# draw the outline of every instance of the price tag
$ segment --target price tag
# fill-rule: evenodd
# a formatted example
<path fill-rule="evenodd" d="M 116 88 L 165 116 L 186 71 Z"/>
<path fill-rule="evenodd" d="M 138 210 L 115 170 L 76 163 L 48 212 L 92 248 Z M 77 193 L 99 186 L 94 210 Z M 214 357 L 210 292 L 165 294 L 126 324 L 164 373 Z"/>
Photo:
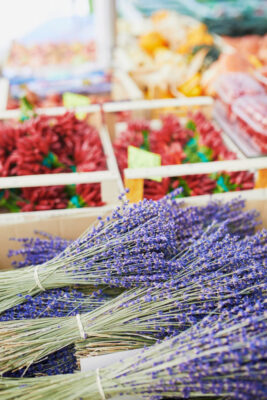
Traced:
<path fill-rule="evenodd" d="M 63 103 L 64 107 L 68 108 L 72 108 L 76 107 L 89 105 L 91 102 L 91 100 L 86 96 L 69 92 L 65 92 L 63 95 Z M 78 112 L 80 113 L 76 113 L 77 118 L 82 119 L 84 119 L 86 115 L 86 113 L 82 112 Z"/>
<path fill-rule="evenodd" d="M 156 167 L 161 165 L 161 156 L 158 154 L 150 152 L 137 148 L 133 146 L 128 146 L 128 168 L 139 168 Z M 163 181 L 162 180 L 162 178 L 158 177 L 153 177 L 149 179 L 159 182 Z"/>
<path fill-rule="evenodd" d="M 126 179 L 125 177 L 124 181 L 125 187 L 130 190 L 129 191 L 127 194 L 127 198 L 130 202 L 131 203 L 135 203 L 140 201 L 143 200 L 144 184 L 144 179 Z"/>

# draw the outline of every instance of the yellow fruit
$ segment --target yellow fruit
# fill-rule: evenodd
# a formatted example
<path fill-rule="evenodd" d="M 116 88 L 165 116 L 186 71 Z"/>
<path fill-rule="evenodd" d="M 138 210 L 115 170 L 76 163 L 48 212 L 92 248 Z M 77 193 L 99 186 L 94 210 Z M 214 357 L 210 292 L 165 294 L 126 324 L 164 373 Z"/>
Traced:
<path fill-rule="evenodd" d="M 200 23 L 197 27 L 188 32 L 187 38 L 185 43 L 184 43 L 179 47 L 177 51 L 181 54 L 185 54 L 190 52 L 193 47 L 201 44 L 212 45 L 214 41 L 213 42 L 213 37 L 208 33 L 206 25 Z"/>
<path fill-rule="evenodd" d="M 202 95 L 202 87 L 198 85 L 196 86 L 195 86 L 192 90 L 187 93 L 188 98 L 189 97 L 193 97 Z"/>
<path fill-rule="evenodd" d="M 192 97 L 201 95 L 202 93 L 202 87 L 198 84 L 194 85 L 183 85 L 178 88 L 179 91 L 183 94 L 188 97 Z"/>
<path fill-rule="evenodd" d="M 167 46 L 167 44 L 164 38 L 157 32 L 150 32 L 150 33 L 143 35 L 139 38 L 139 44 L 142 49 L 148 53 L 153 55 L 156 49 Z"/>
<path fill-rule="evenodd" d="M 202 90 L 200 85 L 201 75 L 198 73 L 196 73 L 196 74 L 180 86 L 178 89 L 180 92 L 187 96 L 195 96 L 199 95 Z M 196 94 L 191 94 L 189 93 L 198 93 Z"/>

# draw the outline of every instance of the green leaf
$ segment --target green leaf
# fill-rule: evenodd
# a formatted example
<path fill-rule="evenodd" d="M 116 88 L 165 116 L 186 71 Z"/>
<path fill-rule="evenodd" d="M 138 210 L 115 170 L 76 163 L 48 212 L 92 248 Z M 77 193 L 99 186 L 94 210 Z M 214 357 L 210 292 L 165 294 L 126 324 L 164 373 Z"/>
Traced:
<path fill-rule="evenodd" d="M 47 156 L 43 159 L 42 164 L 43 165 L 51 169 L 54 168 L 63 167 L 63 168 L 65 167 L 64 164 L 60 163 L 57 156 L 54 153 L 50 152 L 49 152 Z"/>
<path fill-rule="evenodd" d="M 33 109 L 34 111 L 34 106 L 30 103 L 26 97 L 25 96 L 20 99 L 20 105 L 21 115 L 20 120 L 23 121 L 27 120 L 28 119 L 34 115 Z"/>
<path fill-rule="evenodd" d="M 76 194 L 76 185 L 74 184 L 70 185 L 67 185 L 65 188 L 65 190 L 69 197 L 75 196 Z"/>
<path fill-rule="evenodd" d="M 188 120 L 188 122 L 186 124 L 186 128 L 193 131 L 194 133 L 196 130 L 196 125 L 194 121 L 190 120 Z"/>
<path fill-rule="evenodd" d="M 142 144 L 141 149 L 148 151 L 149 151 L 150 146 L 149 143 L 149 134 L 147 130 L 146 130 L 142 131 L 142 132 L 144 140 L 143 145 Z"/>
<path fill-rule="evenodd" d="M 79 196 L 77 195 L 75 195 L 71 197 L 70 202 L 71 203 L 73 204 L 75 208 L 79 208 L 81 207 L 79 199 Z"/>

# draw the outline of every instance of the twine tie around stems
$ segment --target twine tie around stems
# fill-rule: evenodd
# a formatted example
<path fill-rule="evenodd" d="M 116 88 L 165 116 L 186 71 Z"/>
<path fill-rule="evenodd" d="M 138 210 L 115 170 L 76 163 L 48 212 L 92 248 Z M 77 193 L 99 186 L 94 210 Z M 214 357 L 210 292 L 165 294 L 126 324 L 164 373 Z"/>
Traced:
<path fill-rule="evenodd" d="M 39 279 L 38 272 L 38 266 L 39 265 L 35 266 L 34 271 L 34 277 L 36 284 L 39 288 L 40 290 L 45 291 L 45 289 L 42 285 Z"/>
<path fill-rule="evenodd" d="M 80 316 L 80 314 L 76 314 L 77 324 L 79 329 L 80 335 L 82 339 L 86 339 L 86 334 L 83 327 Z"/>
<path fill-rule="evenodd" d="M 99 368 L 97 368 L 96 371 L 96 380 L 99 393 L 101 397 L 101 400 L 106 400 L 105 394 L 102 386 L 99 372 Z"/>

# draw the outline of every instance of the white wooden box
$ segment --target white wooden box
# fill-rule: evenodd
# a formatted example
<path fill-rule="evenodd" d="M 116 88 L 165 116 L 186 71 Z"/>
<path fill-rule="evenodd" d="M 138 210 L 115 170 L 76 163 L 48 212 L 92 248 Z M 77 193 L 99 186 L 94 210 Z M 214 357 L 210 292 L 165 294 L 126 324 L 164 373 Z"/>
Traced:
<path fill-rule="evenodd" d="M 101 107 L 97 105 L 89 105 L 91 106 L 78 107 L 72 110 L 61 107 L 42 109 L 42 108 L 35 110 L 37 114 L 43 114 L 51 116 L 61 115 L 68 111 L 83 112 L 88 113 L 91 119 L 90 122 L 97 127 L 106 159 L 107 169 L 102 171 L 65 173 L 21 176 L 0 177 L 0 189 L 47 186 L 76 184 L 97 183 L 101 183 L 101 192 L 102 200 L 107 204 L 106 208 L 117 203 L 119 194 L 123 191 L 123 187 L 110 139 L 102 123 Z M 75 209 L 65 209 L 59 210 L 39 211 L 15 213 L 4 213 L 0 214 L 0 225 L 9 221 L 24 221 L 28 219 L 43 218 L 50 216 L 81 214 L 85 213 L 85 208 Z M 20 114 L 20 110 L 0 111 L 0 120 L 19 118 Z"/>

